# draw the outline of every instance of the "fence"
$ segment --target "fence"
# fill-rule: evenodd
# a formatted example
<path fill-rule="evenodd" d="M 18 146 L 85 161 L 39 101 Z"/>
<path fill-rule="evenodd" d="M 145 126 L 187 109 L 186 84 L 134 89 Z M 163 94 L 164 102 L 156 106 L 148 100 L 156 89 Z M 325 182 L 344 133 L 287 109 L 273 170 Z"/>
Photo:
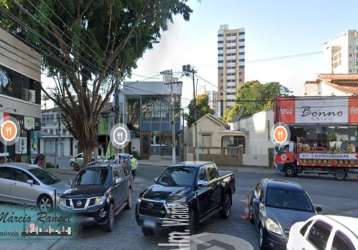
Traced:
<path fill-rule="evenodd" d="M 242 164 L 243 147 L 241 146 L 230 146 L 228 147 L 198 147 L 199 155 L 199 159 L 202 161 L 212 161 L 221 166 L 241 166 Z M 193 147 L 185 147 L 185 160 L 189 161 L 194 159 L 194 151 Z"/>

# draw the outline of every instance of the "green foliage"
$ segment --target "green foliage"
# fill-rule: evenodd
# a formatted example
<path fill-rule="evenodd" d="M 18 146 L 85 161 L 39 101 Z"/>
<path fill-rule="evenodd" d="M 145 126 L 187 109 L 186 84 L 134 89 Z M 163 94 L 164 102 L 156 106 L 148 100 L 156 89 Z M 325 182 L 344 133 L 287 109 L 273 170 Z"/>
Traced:
<path fill-rule="evenodd" d="M 199 119 L 206 114 L 211 113 L 209 114 L 214 114 L 214 110 L 210 108 L 208 102 L 209 102 L 209 98 L 208 95 L 198 95 L 196 98 L 196 104 L 194 107 L 194 100 L 191 100 L 191 101 L 188 106 L 189 112 L 189 113 L 184 114 L 185 120 L 187 121 L 187 125 L 190 127 L 195 121 Z M 194 112 L 194 108 L 196 105 L 196 117 L 195 119 Z"/>
<path fill-rule="evenodd" d="M 271 82 L 263 84 L 258 81 L 251 81 L 242 85 L 238 90 L 238 92 L 235 105 L 229 109 L 224 111 L 224 121 L 229 122 L 234 121 L 237 117 L 244 118 L 249 116 L 260 111 L 272 109 L 275 97 L 280 96 L 287 96 L 293 94 L 289 89 L 277 82 Z"/>
<path fill-rule="evenodd" d="M 42 89 L 48 98 L 61 108 L 66 126 L 78 141 L 84 153 L 85 163 L 89 162 L 97 143 L 98 125 L 99 116 L 105 104 L 110 101 L 113 92 L 136 65 L 137 60 L 142 57 L 145 50 L 152 48 L 153 43 L 160 41 L 161 33 L 168 28 L 168 23 L 173 21 L 174 15 L 180 15 L 188 21 L 192 11 L 187 4 L 188 0 L 104 0 L 98 1 L 90 0 L 86 1 L 60 0 L 0 0 L 0 26 L 26 42 L 41 53 L 43 68 L 49 77 L 53 77 L 55 83 L 47 89 Z"/>
<path fill-rule="evenodd" d="M 49 162 L 46 162 L 46 163 L 45 167 L 48 168 L 55 168 L 57 167 L 53 164 Z"/>

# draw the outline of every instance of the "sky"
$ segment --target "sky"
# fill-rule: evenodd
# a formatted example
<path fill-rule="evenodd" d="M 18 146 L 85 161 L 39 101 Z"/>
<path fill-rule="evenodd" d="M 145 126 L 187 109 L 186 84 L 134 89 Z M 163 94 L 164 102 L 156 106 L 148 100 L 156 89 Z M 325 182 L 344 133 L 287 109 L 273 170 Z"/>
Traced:
<path fill-rule="evenodd" d="M 230 28 L 245 28 L 246 81 L 257 80 L 263 82 L 277 81 L 291 89 L 295 95 L 303 95 L 304 81 L 309 80 L 315 80 L 318 73 L 325 73 L 323 54 L 318 54 L 279 60 L 255 61 L 255 60 L 321 51 L 325 42 L 350 29 L 358 29 L 358 0 L 302 0 L 298 1 L 278 0 L 190 0 L 189 5 L 194 10 L 189 21 L 184 21 L 182 17 L 178 16 L 174 18 L 174 23 L 170 24 L 168 30 L 164 32 L 158 44 L 154 44 L 154 48 L 146 51 L 137 63 L 138 67 L 133 72 L 132 78 L 126 80 L 161 80 L 160 72 L 171 68 L 175 72 L 181 71 L 183 64 L 192 64 L 198 72 L 199 76 L 212 83 L 211 85 L 199 79 L 198 84 L 199 90 L 216 90 L 212 85 L 217 86 L 217 32 L 221 24 L 228 24 Z M 192 96 L 192 83 L 189 78 L 183 77 L 183 93 L 182 106 L 186 107 Z"/>
<path fill-rule="evenodd" d="M 192 0 L 189 3 L 193 11 L 190 21 L 185 21 L 180 17 L 176 17 L 168 30 L 164 32 L 160 41 L 153 49 L 146 51 L 142 58 L 138 60 L 138 66 L 133 72 L 132 80 L 141 80 L 149 77 L 157 76 L 151 80 L 161 79 L 158 72 L 172 68 L 174 72 L 181 71 L 182 64 L 190 64 L 194 66 L 200 76 L 217 86 L 217 32 L 221 24 L 228 24 L 230 28 L 245 28 L 246 36 L 246 81 L 253 80 L 258 80 L 262 82 L 277 81 L 291 89 L 295 95 L 302 95 L 305 80 L 315 80 L 318 73 L 324 73 L 324 61 L 322 54 L 278 60 L 273 60 L 254 62 L 255 60 L 312 52 L 322 51 L 324 42 L 334 38 L 339 34 L 349 29 L 358 29 L 358 0 L 303 0 L 297 1 L 269 0 Z M 190 79 L 183 77 L 183 106 L 187 105 L 192 96 L 192 84 Z M 198 84 L 199 89 L 216 90 L 211 85 L 199 80 Z"/>

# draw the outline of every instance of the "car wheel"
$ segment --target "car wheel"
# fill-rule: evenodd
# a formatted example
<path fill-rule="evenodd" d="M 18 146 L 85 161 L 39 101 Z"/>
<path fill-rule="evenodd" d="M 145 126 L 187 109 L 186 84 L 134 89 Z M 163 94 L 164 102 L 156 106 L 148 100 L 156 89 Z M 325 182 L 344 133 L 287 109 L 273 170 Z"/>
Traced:
<path fill-rule="evenodd" d="M 224 196 L 223 205 L 222 203 L 221 217 L 224 219 L 228 218 L 230 216 L 231 212 L 232 201 L 232 197 L 231 197 L 230 193 L 225 193 Z"/>
<path fill-rule="evenodd" d="M 335 178 L 338 180 L 345 180 L 347 176 L 347 174 L 345 170 L 343 169 L 337 169 L 335 173 Z"/>
<path fill-rule="evenodd" d="M 104 226 L 105 231 L 110 232 L 114 231 L 113 230 L 114 220 L 114 207 L 113 203 L 111 203 L 108 209 L 108 215 L 107 222 Z"/>
<path fill-rule="evenodd" d="M 149 237 L 147 236 L 152 236 L 154 233 L 153 229 L 148 228 L 144 227 L 142 227 L 142 232 L 144 236 Z"/>
<path fill-rule="evenodd" d="M 132 196 L 131 189 L 127 190 L 129 191 L 128 196 L 127 202 L 126 209 L 131 209 L 132 207 Z"/>
<path fill-rule="evenodd" d="M 53 203 L 51 198 L 47 195 L 43 195 L 39 197 L 37 204 L 40 210 L 40 211 L 44 212 L 51 211 L 53 208 Z"/>
<path fill-rule="evenodd" d="M 285 168 L 285 175 L 288 177 L 294 177 L 296 175 L 295 172 L 294 168 L 291 166 L 289 166 Z"/>
<path fill-rule="evenodd" d="M 195 212 L 193 209 L 190 209 L 189 218 L 189 226 L 188 228 L 190 235 L 193 235 L 197 233 L 198 229 L 198 223 Z"/>
<path fill-rule="evenodd" d="M 260 250 L 265 250 L 267 248 L 266 243 L 266 238 L 264 229 L 260 224 L 259 233 L 259 246 Z"/>

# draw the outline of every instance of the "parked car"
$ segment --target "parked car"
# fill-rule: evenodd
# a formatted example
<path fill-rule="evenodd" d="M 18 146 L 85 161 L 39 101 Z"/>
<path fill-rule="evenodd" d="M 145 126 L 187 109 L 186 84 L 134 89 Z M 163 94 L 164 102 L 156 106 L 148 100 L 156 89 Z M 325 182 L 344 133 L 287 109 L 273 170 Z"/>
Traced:
<path fill-rule="evenodd" d="M 287 250 L 303 250 L 301 249 L 310 250 L 354 250 L 358 249 L 358 218 L 345 217 L 341 216 L 333 216 L 329 215 L 325 216 L 321 215 L 317 215 L 304 222 L 295 223 L 291 228 L 287 245 Z"/>
<path fill-rule="evenodd" d="M 259 241 L 260 249 L 285 249 L 290 228 L 295 223 L 299 221 L 304 221 L 322 210 L 320 207 L 315 208 L 308 194 L 299 184 L 283 180 L 263 179 L 256 186 L 250 195 L 249 202 L 249 216 L 251 221 L 256 227 L 259 232 Z"/>
<path fill-rule="evenodd" d="M 188 209 L 188 227 L 191 232 L 195 232 L 199 224 L 219 212 L 223 218 L 228 218 L 231 212 L 232 200 L 232 196 L 235 191 L 235 177 L 233 172 L 229 171 L 219 171 L 214 163 L 210 162 L 184 162 L 166 168 L 155 181 L 154 185 L 151 186 L 141 193 L 136 206 L 136 220 L 138 225 L 142 227 L 142 231 L 145 236 L 151 235 L 154 231 L 164 229 L 163 224 L 171 216 L 169 206 L 176 203 L 184 204 Z"/>
<path fill-rule="evenodd" d="M 66 190 L 70 188 L 70 186 L 60 181 L 61 180 L 49 172 L 35 165 L 23 163 L 5 163 L 0 165 L 0 201 L 14 203 L 38 206 L 43 211 L 51 210 L 59 201 L 59 196 Z"/>
<path fill-rule="evenodd" d="M 96 223 L 103 226 L 105 230 L 109 232 L 113 230 L 114 218 L 124 209 L 130 209 L 132 204 L 131 190 L 132 186 L 130 171 L 124 167 L 117 161 L 98 161 L 90 164 L 79 172 L 75 178 L 71 188 L 62 194 L 60 201 L 60 208 L 64 211 L 75 213 L 79 218 L 81 223 Z"/>

